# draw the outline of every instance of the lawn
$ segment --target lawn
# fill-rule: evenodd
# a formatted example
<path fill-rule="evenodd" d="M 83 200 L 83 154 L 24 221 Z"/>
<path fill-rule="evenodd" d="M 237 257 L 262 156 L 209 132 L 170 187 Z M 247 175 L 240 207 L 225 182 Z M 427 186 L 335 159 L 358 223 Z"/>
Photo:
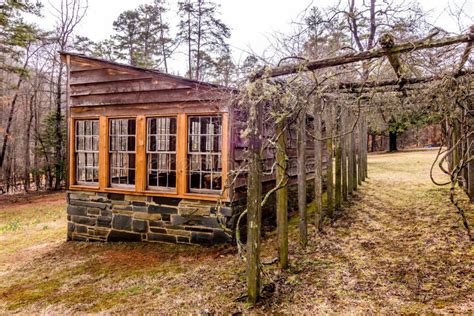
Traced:
<path fill-rule="evenodd" d="M 300 249 L 297 240 L 297 219 L 290 220 L 290 269 L 281 272 L 274 264 L 265 266 L 264 282 L 267 286 L 262 301 L 251 309 L 243 302 L 236 300 L 245 291 L 245 268 L 233 246 L 206 247 L 160 244 L 66 242 L 66 215 L 63 195 L 38 196 L 27 202 L 2 202 L 0 209 L 0 313 L 141 313 L 206 313 L 225 312 L 340 313 L 473 313 L 474 251 L 458 214 L 448 201 L 448 188 L 435 187 L 430 181 L 428 172 L 435 151 L 415 151 L 392 154 L 369 155 L 369 179 L 345 207 L 335 222 L 326 222 L 322 233 L 317 234 L 310 225 L 310 240 L 307 249 Z M 276 254 L 274 233 L 268 233 L 263 245 L 263 261 L 271 261 Z M 467 204 L 463 204 L 470 220 L 473 212 Z"/>

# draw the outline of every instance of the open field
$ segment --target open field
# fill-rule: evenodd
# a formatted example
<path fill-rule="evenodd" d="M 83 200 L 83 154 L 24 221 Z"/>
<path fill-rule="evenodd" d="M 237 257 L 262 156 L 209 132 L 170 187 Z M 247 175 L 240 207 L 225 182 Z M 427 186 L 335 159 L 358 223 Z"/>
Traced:
<path fill-rule="evenodd" d="M 273 265 L 266 266 L 265 282 L 274 284 L 265 293 L 265 299 L 250 311 L 254 312 L 313 313 L 427 313 L 474 313 L 474 251 L 459 216 L 448 200 L 448 188 L 435 187 L 429 180 L 429 167 L 436 153 L 431 150 L 369 155 L 369 178 L 335 222 L 326 222 L 322 234 L 316 234 L 311 225 L 309 246 L 303 251 L 297 244 L 297 219 L 290 220 L 290 268 L 282 273 Z M 183 312 L 203 313 L 248 311 L 246 304 L 234 301 L 245 291 L 245 267 L 232 246 L 205 247 L 157 244 L 95 243 L 66 242 L 66 214 L 63 194 L 32 198 L 27 205 L 19 201 L 0 201 L 0 314 L 13 312 L 84 313 L 104 312 L 111 313 L 158 313 Z M 276 255 L 274 233 L 268 233 L 263 245 L 264 261 L 269 261 Z M 467 209 L 467 213 L 472 225 L 473 209 Z"/>

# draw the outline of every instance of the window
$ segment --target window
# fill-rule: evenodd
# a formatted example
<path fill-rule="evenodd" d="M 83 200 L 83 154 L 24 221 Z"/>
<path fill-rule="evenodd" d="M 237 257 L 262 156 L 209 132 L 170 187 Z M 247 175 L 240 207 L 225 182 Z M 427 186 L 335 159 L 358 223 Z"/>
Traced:
<path fill-rule="evenodd" d="M 110 178 L 111 186 L 131 186 L 135 185 L 135 164 L 136 148 L 135 143 L 136 127 L 136 123 L 135 119 L 111 119 L 109 127 L 110 145 L 109 150 L 110 158 L 109 162 L 110 166 Z"/>
<path fill-rule="evenodd" d="M 176 144 L 177 122 L 176 117 L 162 117 L 160 118 L 149 118 L 147 121 L 147 178 L 148 188 L 162 190 L 173 190 L 176 186 Z"/>
<path fill-rule="evenodd" d="M 195 116 L 189 118 L 188 127 L 188 162 L 189 166 L 188 175 L 189 179 L 188 183 L 190 192 L 213 193 L 222 189 L 222 180 L 221 173 L 222 169 L 221 162 L 222 122 L 221 116 Z"/>
<path fill-rule="evenodd" d="M 98 184 L 98 169 L 99 159 L 98 161 L 99 151 L 98 141 L 99 137 L 99 120 L 75 120 L 75 149 L 76 171 L 76 182 L 79 184 L 89 184 L 91 185 Z"/>

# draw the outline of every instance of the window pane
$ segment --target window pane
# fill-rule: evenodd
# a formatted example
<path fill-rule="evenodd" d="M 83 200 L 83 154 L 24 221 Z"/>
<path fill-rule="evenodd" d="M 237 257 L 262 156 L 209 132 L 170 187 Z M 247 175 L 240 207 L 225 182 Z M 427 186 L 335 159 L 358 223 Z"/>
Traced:
<path fill-rule="evenodd" d="M 194 117 L 190 117 L 188 123 L 188 154 L 189 168 L 188 172 L 189 178 L 188 180 L 189 190 L 193 192 L 214 191 L 222 189 L 221 165 L 221 160 L 222 122 L 220 116 L 198 116 Z"/>
<path fill-rule="evenodd" d="M 94 184 L 98 183 L 98 160 L 99 150 L 98 146 L 99 124 L 99 120 L 76 120 L 76 133 L 75 138 L 76 144 L 75 148 L 76 166 L 76 182 L 84 184 Z"/>
<path fill-rule="evenodd" d="M 113 184 L 128 185 L 135 185 L 135 139 L 136 123 L 134 119 L 111 119 L 109 124 L 110 144 L 109 155 L 110 153 L 110 182 Z"/>
<path fill-rule="evenodd" d="M 148 163 L 148 187 L 157 187 L 160 189 L 176 188 L 176 135 L 177 125 L 175 117 L 161 117 L 159 118 L 149 118 L 147 121 L 149 134 L 148 135 L 147 155 Z"/>

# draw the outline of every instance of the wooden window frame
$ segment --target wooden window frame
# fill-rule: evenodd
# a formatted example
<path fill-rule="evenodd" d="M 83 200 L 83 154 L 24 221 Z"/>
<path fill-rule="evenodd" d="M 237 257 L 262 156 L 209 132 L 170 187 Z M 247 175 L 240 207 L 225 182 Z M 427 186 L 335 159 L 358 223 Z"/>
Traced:
<path fill-rule="evenodd" d="M 229 201 L 230 196 L 229 191 L 226 186 L 229 167 L 230 138 L 229 137 L 229 114 L 225 112 L 181 113 L 178 112 L 174 113 L 168 113 L 161 115 L 122 115 L 118 116 L 110 115 L 83 115 L 70 118 L 69 157 L 69 190 L 117 193 L 131 195 L 157 196 L 182 198 L 195 200 L 218 201 L 216 200 Z M 212 115 L 221 115 L 222 119 L 222 143 L 221 147 L 222 179 L 222 185 L 223 189 L 221 194 L 209 194 L 188 192 L 187 187 L 187 124 L 189 116 L 209 116 Z M 176 192 L 171 192 L 148 190 L 147 185 L 146 122 L 147 118 L 158 117 L 172 116 L 177 117 L 176 180 Z M 122 187 L 111 187 L 109 183 L 109 137 L 108 133 L 109 119 L 136 118 L 136 164 L 135 169 L 136 175 L 134 188 Z M 75 183 L 74 134 L 75 120 L 82 120 L 85 119 L 99 119 L 99 186 L 80 185 Z"/>
<path fill-rule="evenodd" d="M 186 137 L 187 143 L 187 154 L 186 158 L 188 162 L 188 167 L 186 171 L 186 175 L 190 181 L 192 171 L 199 174 L 200 174 L 201 179 L 205 173 L 210 175 L 210 183 L 211 187 L 210 189 L 200 188 L 192 188 L 189 182 L 187 189 L 189 193 L 221 195 L 224 185 L 222 175 L 222 168 L 223 128 L 223 117 L 220 113 L 205 115 L 197 114 L 199 115 L 189 115 L 187 120 L 188 128 Z M 189 130 L 190 128 L 192 118 L 199 118 L 199 124 L 201 128 L 201 118 L 208 118 L 212 121 L 216 117 L 220 119 L 220 134 L 214 134 L 213 130 L 211 134 L 202 134 L 200 130 L 197 134 L 191 134 Z M 221 170 L 217 172 L 212 170 L 212 166 L 209 171 L 197 170 L 191 170 L 191 162 L 190 158 L 194 155 L 200 157 L 199 160 L 204 156 L 210 157 L 211 161 L 216 158 L 220 160 Z M 220 150 L 216 152 L 212 151 L 190 151 L 191 139 L 194 137 L 198 138 L 198 144 L 201 145 L 201 140 L 203 136 L 212 138 L 214 137 L 218 137 L 220 142 Z M 214 174 L 219 174 L 220 180 L 220 189 L 212 189 L 212 186 L 214 178 Z M 211 144 L 214 145 L 213 141 Z"/>
<path fill-rule="evenodd" d="M 147 190 L 152 191 L 167 193 L 177 193 L 177 181 L 178 177 L 177 162 L 177 154 L 178 138 L 180 134 L 178 128 L 178 119 L 177 115 L 165 115 L 161 116 L 146 116 L 146 146 L 145 150 L 146 154 L 146 186 Z M 149 169 L 150 164 L 149 157 L 153 154 L 160 155 L 158 154 L 174 155 L 175 163 L 175 170 L 174 168 L 175 176 L 175 186 L 171 187 L 158 186 L 153 186 L 149 185 L 149 181 L 148 177 L 150 168 Z M 149 140 L 150 135 L 159 136 L 158 129 L 156 134 L 149 134 L 149 126 L 150 120 L 155 120 L 170 118 L 175 119 L 176 127 L 176 133 L 174 134 L 166 133 L 165 136 L 175 136 L 175 151 L 149 151 Z M 158 146 L 158 138 L 155 145 Z M 172 169 L 168 169 L 169 172 Z"/>
<path fill-rule="evenodd" d="M 137 131 L 137 117 L 128 116 L 126 117 L 112 117 L 108 119 L 108 151 L 107 153 L 109 157 L 108 164 L 108 173 L 109 177 L 108 181 L 110 188 L 120 188 L 132 190 L 135 190 L 137 179 L 137 143 L 138 134 Z M 126 168 L 120 168 L 126 170 L 134 170 L 135 176 L 133 180 L 135 182 L 132 184 L 112 183 L 112 171 L 113 167 L 111 164 L 111 156 L 115 153 L 124 155 L 135 154 L 135 165 L 131 169 L 130 165 Z M 128 134 L 124 134 L 112 135 L 111 130 L 112 121 L 116 120 L 131 120 L 135 122 L 135 135 Z M 134 141 L 135 145 L 134 147 L 134 151 L 129 151 L 127 147 L 126 151 L 121 151 L 123 150 L 111 152 L 111 145 L 110 141 L 112 136 L 121 137 L 125 137 L 127 140 L 126 144 L 128 148 L 128 139 L 130 137 L 134 137 Z M 129 159 L 129 157 L 126 158 Z"/>

